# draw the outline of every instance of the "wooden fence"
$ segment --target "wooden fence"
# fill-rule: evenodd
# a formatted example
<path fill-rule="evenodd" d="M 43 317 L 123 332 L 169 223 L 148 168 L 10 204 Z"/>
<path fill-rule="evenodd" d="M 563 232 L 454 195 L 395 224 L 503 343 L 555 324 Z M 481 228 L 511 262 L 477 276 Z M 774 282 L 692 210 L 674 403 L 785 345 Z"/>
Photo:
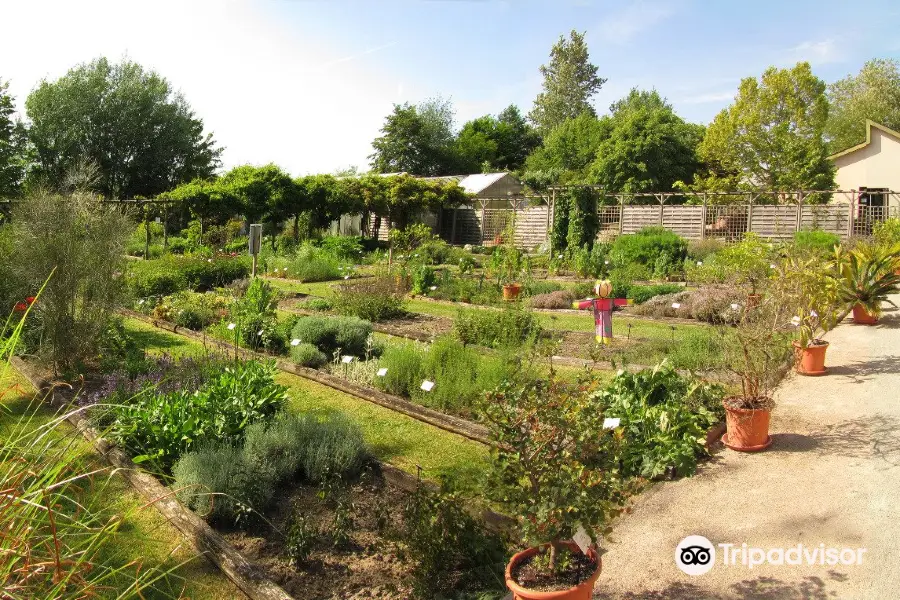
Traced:
<path fill-rule="evenodd" d="M 776 194 L 718 193 L 702 198 L 703 203 L 671 204 L 672 197 L 684 198 L 673 194 L 648 194 L 640 196 L 617 194 L 604 194 L 604 202 L 598 206 L 600 237 L 635 233 L 647 226 L 661 226 L 691 240 L 714 238 L 729 242 L 740 240 L 745 233 L 752 232 L 773 241 L 791 239 L 796 231 L 816 229 L 836 234 L 843 238 L 870 235 L 875 224 L 890 217 L 900 218 L 900 192 L 880 191 L 877 204 L 864 192 L 828 191 L 831 201 L 826 204 L 808 203 L 804 199 L 823 192 L 780 192 Z M 498 243 L 511 220 L 515 222 L 515 242 L 517 246 L 531 248 L 548 242 L 553 220 L 555 193 L 547 197 L 476 199 L 471 205 L 442 210 L 440 214 L 429 219 L 441 237 L 452 244 L 494 245 Z M 750 200 L 739 203 L 723 202 L 722 196 L 734 196 L 730 200 Z M 645 203 L 649 197 L 656 201 L 651 204 Z"/>

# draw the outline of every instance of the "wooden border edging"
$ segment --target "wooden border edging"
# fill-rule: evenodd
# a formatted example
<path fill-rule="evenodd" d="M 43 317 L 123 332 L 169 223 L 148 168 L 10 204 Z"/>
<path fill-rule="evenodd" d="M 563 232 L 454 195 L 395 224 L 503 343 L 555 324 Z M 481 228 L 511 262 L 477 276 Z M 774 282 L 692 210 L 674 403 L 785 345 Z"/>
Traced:
<path fill-rule="evenodd" d="M 284 371 L 327 386 L 447 431 L 486 445 L 491 445 L 487 430 L 484 426 L 459 417 L 454 417 L 389 394 L 354 384 L 335 376 L 313 369 L 299 366 L 274 356 L 245 349 L 237 348 L 233 344 L 178 326 L 166 321 L 151 318 L 131 310 L 119 309 L 121 314 L 136 319 L 172 333 L 207 343 L 211 343 L 229 352 L 236 352 L 245 357 L 267 360 L 275 360 L 278 368 Z"/>
<path fill-rule="evenodd" d="M 292 600 L 292 596 L 269 579 L 261 568 L 247 559 L 216 532 L 202 519 L 179 502 L 171 489 L 167 488 L 151 475 L 137 467 L 126 453 L 102 437 L 81 411 L 69 414 L 66 418 L 93 446 L 96 451 L 124 477 L 126 481 L 165 517 L 167 521 L 177 528 L 194 548 L 216 566 L 245 594 L 253 600 Z M 27 378 L 39 393 L 50 393 L 50 405 L 56 409 L 65 407 L 68 403 L 49 380 L 35 368 L 18 357 L 11 357 L 12 365 Z"/>

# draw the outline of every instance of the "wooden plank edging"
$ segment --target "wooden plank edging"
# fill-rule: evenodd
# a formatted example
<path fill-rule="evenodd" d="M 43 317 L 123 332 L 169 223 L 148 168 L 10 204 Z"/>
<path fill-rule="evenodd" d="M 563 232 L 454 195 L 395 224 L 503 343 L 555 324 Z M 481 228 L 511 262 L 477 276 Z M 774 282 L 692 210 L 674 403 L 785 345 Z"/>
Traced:
<path fill-rule="evenodd" d="M 262 568 L 247 559 L 202 519 L 178 501 L 172 490 L 166 487 L 153 476 L 139 468 L 126 453 L 101 436 L 81 411 L 68 414 L 66 418 L 92 445 L 97 452 L 123 476 L 130 485 L 164 516 L 166 520 L 179 530 L 197 552 L 215 565 L 245 594 L 253 600 L 292 600 L 292 596 L 268 578 Z M 58 409 L 70 404 L 47 376 L 18 357 L 11 357 L 12 365 L 27 378 L 39 393 L 48 393 L 51 406 Z"/>

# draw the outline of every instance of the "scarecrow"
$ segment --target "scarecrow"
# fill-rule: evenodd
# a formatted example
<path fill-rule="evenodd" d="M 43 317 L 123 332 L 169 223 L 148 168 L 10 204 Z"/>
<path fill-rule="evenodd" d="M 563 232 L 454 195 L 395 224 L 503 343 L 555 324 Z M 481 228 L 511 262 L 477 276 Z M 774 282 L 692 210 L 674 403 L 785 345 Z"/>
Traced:
<path fill-rule="evenodd" d="M 612 331 L 612 313 L 614 306 L 624 306 L 632 304 L 632 300 L 624 299 L 609 299 L 612 289 L 612 284 L 607 280 L 598 280 L 594 288 L 597 298 L 589 298 L 585 300 L 573 303 L 573 307 L 582 310 L 592 308 L 596 325 L 595 338 L 598 344 L 610 344 L 613 336 Z"/>

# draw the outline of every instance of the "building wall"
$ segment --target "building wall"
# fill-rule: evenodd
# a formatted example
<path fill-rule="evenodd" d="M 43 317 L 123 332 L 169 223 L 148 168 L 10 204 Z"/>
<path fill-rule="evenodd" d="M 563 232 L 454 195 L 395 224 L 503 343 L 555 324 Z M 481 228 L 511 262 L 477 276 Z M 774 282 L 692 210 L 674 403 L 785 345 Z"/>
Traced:
<path fill-rule="evenodd" d="M 858 189 L 862 187 L 875 188 L 887 188 L 891 190 L 900 190 L 900 140 L 884 132 L 874 126 L 871 130 L 871 143 L 863 148 L 835 159 L 837 189 L 844 190 Z M 893 203 L 898 202 L 894 198 Z"/>

